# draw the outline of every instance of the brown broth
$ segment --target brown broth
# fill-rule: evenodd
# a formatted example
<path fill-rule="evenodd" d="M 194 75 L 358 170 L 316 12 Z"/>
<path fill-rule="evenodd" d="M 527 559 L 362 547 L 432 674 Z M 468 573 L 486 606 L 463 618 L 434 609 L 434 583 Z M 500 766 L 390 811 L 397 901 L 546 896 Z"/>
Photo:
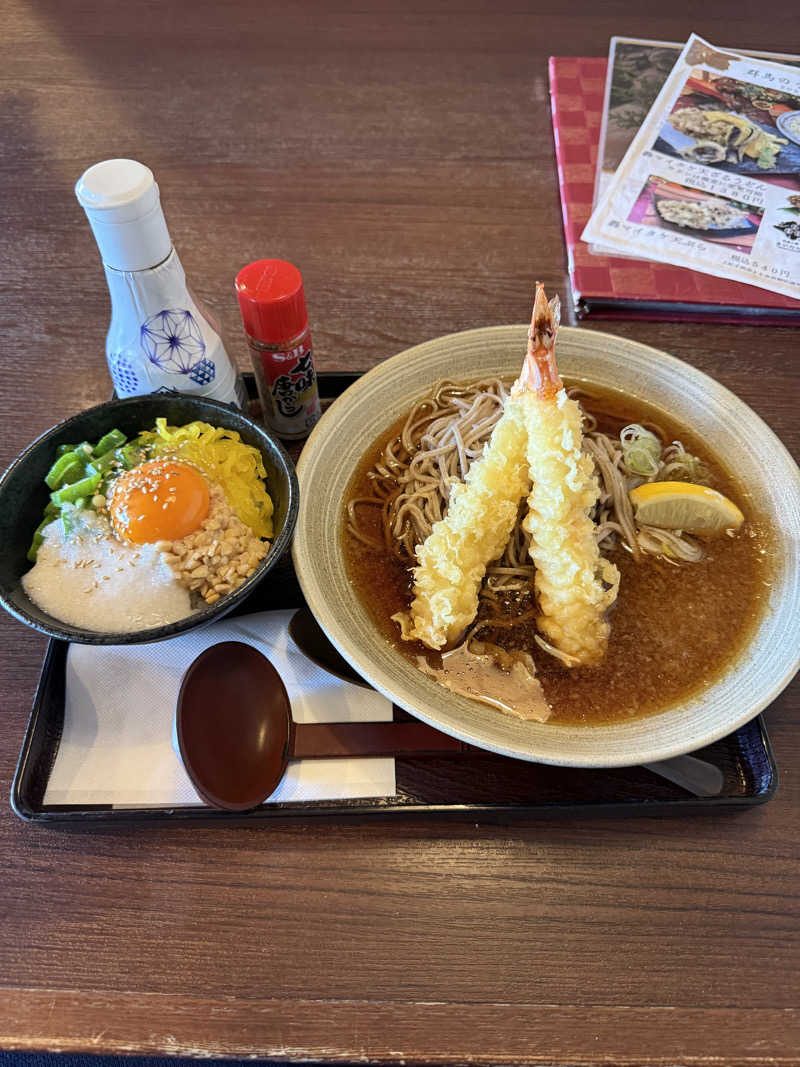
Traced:
<path fill-rule="evenodd" d="M 628 422 L 657 423 L 669 440 L 680 439 L 688 451 L 700 457 L 710 472 L 709 484 L 736 502 L 747 518 L 737 536 L 710 541 L 702 562 L 677 566 L 648 555 L 639 564 L 620 546 L 610 556 L 621 572 L 619 597 L 609 616 L 611 635 L 606 656 L 600 667 L 566 669 L 534 643 L 534 627 L 515 626 L 509 646 L 531 650 L 555 722 L 567 724 L 606 724 L 660 712 L 712 684 L 743 651 L 764 610 L 774 559 L 774 539 L 767 520 L 754 514 L 748 495 L 698 439 L 661 410 L 612 390 L 593 389 L 583 403 L 598 419 L 599 429 L 615 433 Z M 362 546 L 344 530 L 343 537 L 349 577 L 377 627 L 412 663 L 421 652 L 433 663 L 439 657 L 416 642 L 402 642 L 390 615 L 408 609 L 413 588 L 410 570 L 389 554 Z M 348 488 L 347 500 L 369 494 L 367 475 L 388 442 L 398 436 L 404 417 L 389 429 L 363 459 Z M 376 508 L 375 513 L 375 535 L 379 530 Z"/>

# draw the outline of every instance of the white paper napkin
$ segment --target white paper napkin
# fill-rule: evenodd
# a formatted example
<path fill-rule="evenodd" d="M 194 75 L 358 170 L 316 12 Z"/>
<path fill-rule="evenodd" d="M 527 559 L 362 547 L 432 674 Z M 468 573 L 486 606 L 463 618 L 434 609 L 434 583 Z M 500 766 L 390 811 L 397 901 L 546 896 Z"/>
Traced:
<path fill-rule="evenodd" d="M 264 653 L 282 676 L 297 723 L 391 721 L 392 703 L 378 692 L 341 681 L 318 667 L 300 652 L 286 629 L 293 612 L 280 611 L 250 615 L 219 622 L 170 640 L 146 645 L 93 646 L 71 644 L 67 657 L 64 731 L 43 802 L 47 804 L 110 804 L 118 807 L 202 804 L 173 746 L 174 714 L 182 677 L 193 660 L 210 645 L 231 640 L 246 642 Z M 281 785 L 266 802 L 382 797 L 395 795 L 395 760 L 385 758 L 340 758 L 291 761 Z"/>

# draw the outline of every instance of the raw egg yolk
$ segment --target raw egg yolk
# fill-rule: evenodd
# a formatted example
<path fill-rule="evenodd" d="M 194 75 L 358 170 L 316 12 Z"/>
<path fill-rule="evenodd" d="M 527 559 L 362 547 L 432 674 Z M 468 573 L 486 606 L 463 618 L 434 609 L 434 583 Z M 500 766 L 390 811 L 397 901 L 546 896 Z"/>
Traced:
<path fill-rule="evenodd" d="M 109 499 L 109 510 L 112 526 L 118 538 L 137 544 L 179 540 L 196 530 L 207 516 L 209 508 L 209 493 L 207 483 L 198 470 L 186 464 L 172 461 L 150 460 L 121 475 L 115 483 Z"/>

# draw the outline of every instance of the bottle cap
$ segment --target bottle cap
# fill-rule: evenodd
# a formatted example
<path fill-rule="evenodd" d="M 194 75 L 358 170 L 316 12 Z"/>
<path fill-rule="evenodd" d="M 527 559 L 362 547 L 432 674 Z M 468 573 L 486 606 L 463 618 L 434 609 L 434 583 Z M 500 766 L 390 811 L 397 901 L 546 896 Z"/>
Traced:
<path fill-rule="evenodd" d="M 305 330 L 308 320 L 302 277 L 298 269 L 288 262 L 274 259 L 263 259 L 251 263 L 240 270 L 235 279 L 235 287 L 246 332 L 249 336 L 268 344 L 278 344 L 295 339 Z"/>
<path fill-rule="evenodd" d="M 110 268 L 120 271 L 136 271 L 151 268 L 164 260 L 170 254 L 171 242 L 161 206 L 158 187 L 150 169 L 137 161 L 126 159 L 113 159 L 98 163 L 86 170 L 75 186 L 77 199 L 85 211 L 99 248 L 103 262 Z"/>

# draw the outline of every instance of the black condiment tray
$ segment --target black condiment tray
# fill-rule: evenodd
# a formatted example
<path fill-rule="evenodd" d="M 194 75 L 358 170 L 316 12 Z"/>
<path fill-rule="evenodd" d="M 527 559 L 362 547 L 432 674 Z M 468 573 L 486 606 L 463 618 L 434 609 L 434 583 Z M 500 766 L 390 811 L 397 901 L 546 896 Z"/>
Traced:
<path fill-rule="evenodd" d="M 424 815 L 452 816 L 483 821 L 555 816 L 683 814 L 744 809 L 770 801 L 778 787 L 777 767 L 763 720 L 760 716 L 733 733 L 694 754 L 720 768 L 724 781 L 719 795 L 699 798 L 643 767 L 592 770 L 556 767 L 482 753 L 463 756 L 396 761 L 396 796 L 378 799 L 294 802 L 266 805 L 245 815 L 196 806 L 120 807 L 109 805 L 45 805 L 44 798 L 60 742 L 64 716 L 66 660 L 69 644 L 62 640 L 49 641 L 11 791 L 12 808 L 23 820 L 46 825 L 148 824 L 169 823 L 251 823 L 262 820 L 343 819 Z M 302 606 L 304 602 L 288 553 L 235 614 Z M 319 377 L 323 405 L 338 396 L 359 375 L 323 372 Z M 255 406 L 256 396 L 252 374 L 244 377 Z M 410 718 L 405 711 L 395 708 L 395 719 Z M 296 460 L 300 444 L 288 447 Z"/>

